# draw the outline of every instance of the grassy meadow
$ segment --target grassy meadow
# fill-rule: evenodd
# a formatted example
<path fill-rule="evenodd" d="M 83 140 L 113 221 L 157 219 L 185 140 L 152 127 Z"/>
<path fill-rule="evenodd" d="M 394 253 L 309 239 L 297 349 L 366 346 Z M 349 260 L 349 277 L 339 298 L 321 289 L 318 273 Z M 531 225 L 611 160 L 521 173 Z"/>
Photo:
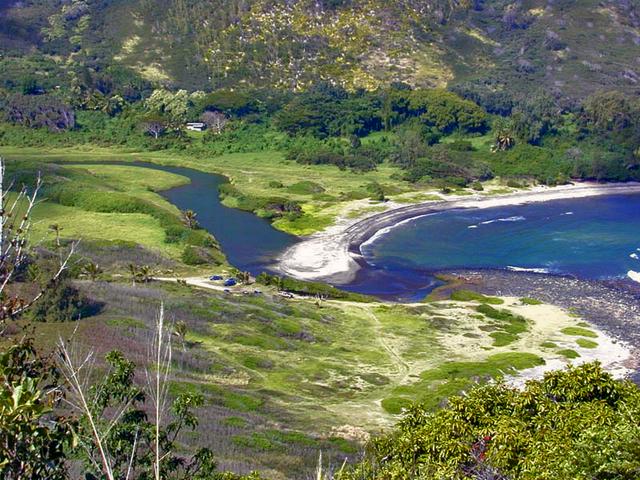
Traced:
<path fill-rule="evenodd" d="M 293 234 L 306 235 L 322 229 L 331 224 L 339 213 L 345 202 L 369 197 L 365 186 L 374 181 L 395 191 L 407 192 L 412 189 L 409 184 L 392 178 L 393 174 L 400 171 L 397 167 L 382 164 L 376 171 L 364 172 L 344 171 L 330 165 L 302 165 L 285 159 L 281 152 L 269 151 L 250 153 L 234 153 L 202 158 L 163 152 L 115 152 L 111 149 L 92 148 L 85 151 L 77 149 L 63 149 L 45 150 L 1 147 L 0 154 L 9 159 L 50 162 L 115 161 L 131 162 L 136 160 L 191 168 L 211 173 L 224 174 L 243 197 L 254 198 L 281 197 L 300 202 L 304 213 L 301 217 L 295 220 L 277 219 L 273 226 Z M 145 193 L 147 179 L 135 185 L 136 181 L 125 169 L 118 171 L 112 168 L 103 170 L 101 166 L 98 177 L 106 181 L 123 179 L 125 183 L 137 189 L 137 194 Z M 225 195 L 222 202 L 227 206 L 236 208 L 241 206 L 238 197 Z M 301 181 L 311 182 L 320 193 L 300 188 Z M 163 189 L 162 183 L 155 183 L 150 187 L 156 191 Z M 167 180 L 153 175 L 153 182 Z M 95 172 L 98 167 L 92 167 Z"/>
<path fill-rule="evenodd" d="M 42 348 L 51 348 L 59 335 L 74 335 L 88 348 L 94 348 L 99 357 L 118 348 L 140 366 L 147 364 L 147 347 L 160 301 L 165 305 L 170 320 L 187 322 L 185 343 L 176 340 L 171 392 L 198 391 L 206 397 L 197 436 L 214 450 L 222 468 L 244 473 L 258 468 L 273 479 L 307 475 L 320 449 L 333 464 L 355 459 L 365 438 L 396 423 L 403 409 L 417 400 L 432 410 L 445 403 L 447 398 L 474 385 L 553 361 L 567 362 L 599 347 L 595 332 L 573 315 L 530 298 L 492 298 L 466 291 L 422 303 L 402 305 L 366 301 L 283 299 L 273 287 L 259 286 L 262 295 L 225 294 L 172 283 L 154 282 L 132 286 L 126 275 L 127 263 L 145 263 L 167 276 L 193 275 L 211 270 L 213 261 L 200 266 L 184 264 L 184 250 L 201 247 L 217 259 L 219 269 L 228 268 L 214 240 L 204 232 L 187 230 L 177 209 L 156 192 L 187 182 L 178 175 L 127 165 L 126 161 L 140 160 L 225 174 L 245 196 L 270 197 L 281 193 L 302 203 L 305 215 L 285 228 L 291 231 L 313 231 L 327 225 L 344 212 L 351 218 L 380 211 L 385 207 L 356 199 L 344 193 L 358 191 L 374 180 L 397 192 L 396 198 L 423 195 L 422 200 L 441 198 L 430 192 L 410 192 L 407 184 L 393 178 L 394 167 L 383 166 L 376 171 L 357 174 L 330 166 L 307 166 L 286 162 L 279 153 L 234 154 L 199 159 L 161 153 L 115 153 L 100 149 L 47 151 L 2 148 L 0 152 L 8 161 L 8 172 L 27 182 L 41 169 L 45 182 L 42 200 L 34 212 L 33 239 L 50 246 L 54 239 L 50 225 L 57 224 L 63 239 L 82 238 L 78 260 L 90 259 L 108 268 L 96 281 L 74 280 L 74 285 L 97 306 L 98 313 L 77 323 L 37 323 L 33 334 Z M 123 161 L 122 165 L 81 164 L 93 161 Z M 21 335 L 25 320 L 12 329 L 11 335 Z M 321 194 L 309 182 L 323 186 Z"/>
<path fill-rule="evenodd" d="M 246 153 L 235 153 L 200 157 L 172 152 L 132 152 L 101 148 L 46 149 L 0 147 L 0 154 L 9 161 L 34 162 L 125 162 L 142 161 L 164 165 L 185 167 L 226 176 L 233 187 L 233 194 L 221 194 L 223 204 L 233 208 L 252 209 L 256 199 L 283 198 L 300 203 L 303 214 L 296 218 L 278 218 L 273 221 L 273 227 L 295 235 L 309 235 L 328 227 L 341 217 L 354 218 L 383 211 L 388 207 L 371 199 L 367 187 L 374 182 L 381 185 L 388 200 L 400 204 L 436 201 L 446 197 L 431 185 L 415 185 L 401 179 L 401 168 L 387 163 L 381 164 L 376 170 L 361 172 L 339 169 L 332 165 L 305 165 L 286 160 L 282 151 L 265 151 Z M 170 173 L 147 170 L 142 171 L 137 167 L 120 167 L 109 165 L 74 166 L 69 167 L 90 173 L 97 184 L 102 184 L 153 203 L 159 207 L 171 210 L 171 206 L 154 192 L 182 184 L 184 180 Z M 486 183 L 484 195 L 509 193 L 516 189 L 503 186 L 497 179 Z M 450 192 L 459 195 L 472 194 L 473 190 L 460 188 Z M 142 242 L 157 249 L 157 238 L 147 241 Z M 139 229 L 147 236 L 148 224 Z"/>
<path fill-rule="evenodd" d="M 102 306 L 100 313 L 77 324 L 77 338 L 101 356 L 118 347 L 140 366 L 147 364 L 147 345 L 159 303 L 163 301 L 170 320 L 187 322 L 188 329 L 184 344 L 175 339 L 174 371 L 171 379 L 172 393 L 188 390 L 202 393 L 207 400 L 200 411 L 201 426 L 196 435 L 215 448 L 222 465 L 241 472 L 258 468 L 280 478 L 305 474 L 320 449 L 331 462 L 340 463 L 344 458 L 355 459 L 361 443 L 369 434 L 392 427 L 404 407 L 417 400 L 433 410 L 444 403 L 446 398 L 492 378 L 501 378 L 557 358 L 564 361 L 598 345 L 595 341 L 583 345 L 584 337 L 598 334 L 578 325 L 580 320 L 559 309 L 541 304 L 532 305 L 526 299 L 455 296 L 461 299 L 405 305 L 340 301 L 286 300 L 268 288 L 259 296 L 232 295 L 161 282 L 132 286 L 126 282 L 82 281 L 76 283 L 84 294 Z M 36 339 L 44 348 L 52 346 L 58 335 L 70 335 L 76 328 L 74 323 L 38 324 Z M 510 333 L 510 342 L 496 343 L 495 332 Z"/>

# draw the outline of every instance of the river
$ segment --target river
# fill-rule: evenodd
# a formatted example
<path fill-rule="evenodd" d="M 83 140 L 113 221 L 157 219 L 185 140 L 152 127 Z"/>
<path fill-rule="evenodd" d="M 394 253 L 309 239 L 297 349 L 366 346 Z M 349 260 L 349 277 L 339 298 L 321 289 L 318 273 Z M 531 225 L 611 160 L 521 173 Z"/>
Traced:
<path fill-rule="evenodd" d="M 477 268 L 522 270 L 574 276 L 585 279 L 625 278 L 628 272 L 640 270 L 640 195 L 611 195 L 495 208 L 444 211 L 410 220 L 362 245 L 361 250 L 368 266 L 360 271 L 356 279 L 343 287 L 349 290 L 402 300 L 417 300 L 441 283 L 433 275 L 434 271 L 456 268 Z M 195 210 L 199 224 L 216 237 L 231 264 L 238 268 L 256 274 L 269 269 L 275 257 L 300 239 L 274 229 L 269 222 L 250 213 L 223 206 L 218 195 L 218 186 L 228 180 L 224 177 L 191 169 L 136 162 L 137 166 L 156 169 L 185 176 L 191 183 L 161 192 L 162 196 L 182 210 Z"/>

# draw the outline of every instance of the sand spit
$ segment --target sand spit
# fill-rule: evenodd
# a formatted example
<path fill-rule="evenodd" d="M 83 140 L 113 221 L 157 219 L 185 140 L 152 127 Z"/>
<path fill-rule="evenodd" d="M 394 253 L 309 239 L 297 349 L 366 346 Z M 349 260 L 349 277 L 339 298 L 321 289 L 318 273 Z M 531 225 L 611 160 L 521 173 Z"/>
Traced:
<path fill-rule="evenodd" d="M 640 183 L 608 184 L 580 183 L 555 187 L 537 187 L 526 192 L 490 197 L 479 195 L 471 197 L 460 197 L 399 207 L 395 204 L 389 204 L 389 210 L 360 219 L 339 218 L 334 225 L 323 231 L 308 237 L 299 243 L 284 251 L 277 261 L 276 269 L 289 276 L 303 280 L 320 280 L 340 284 L 348 283 L 354 279 L 356 273 L 364 261 L 360 252 L 360 247 L 364 242 L 370 241 L 407 221 L 421 216 L 452 209 L 482 209 L 557 200 L 620 194 L 640 194 Z"/>

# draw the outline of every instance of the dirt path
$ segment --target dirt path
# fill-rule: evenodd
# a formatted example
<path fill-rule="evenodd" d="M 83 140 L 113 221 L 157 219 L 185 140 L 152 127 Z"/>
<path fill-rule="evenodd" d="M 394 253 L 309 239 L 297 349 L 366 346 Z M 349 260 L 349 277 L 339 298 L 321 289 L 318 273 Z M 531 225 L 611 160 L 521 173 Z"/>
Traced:
<path fill-rule="evenodd" d="M 370 308 L 361 308 L 360 309 L 373 323 L 377 339 L 382 348 L 387 352 L 397 372 L 399 377 L 397 381 L 398 384 L 403 384 L 407 379 L 411 372 L 411 368 L 409 364 L 405 362 L 394 346 L 391 345 L 386 339 L 382 324 L 377 316 L 372 312 Z"/>

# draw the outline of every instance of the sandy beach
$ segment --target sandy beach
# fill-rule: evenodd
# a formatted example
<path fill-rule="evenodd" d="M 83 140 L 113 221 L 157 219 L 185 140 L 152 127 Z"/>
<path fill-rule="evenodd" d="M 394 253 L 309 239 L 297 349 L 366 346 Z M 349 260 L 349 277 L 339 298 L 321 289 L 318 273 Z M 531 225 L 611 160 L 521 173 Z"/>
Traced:
<path fill-rule="evenodd" d="M 285 274 L 303 280 L 320 280 L 338 284 L 345 284 L 353 280 L 364 261 L 360 253 L 360 245 L 411 219 L 437 212 L 452 209 L 479 209 L 557 200 L 619 194 L 640 194 L 640 183 L 605 184 L 589 183 L 579 183 L 554 187 L 537 186 L 525 192 L 487 197 L 482 195 L 452 197 L 443 200 L 401 206 L 392 202 L 386 203 L 387 211 L 362 218 L 352 219 L 341 217 L 330 227 L 305 239 L 286 250 L 279 258 L 275 268 Z"/>

